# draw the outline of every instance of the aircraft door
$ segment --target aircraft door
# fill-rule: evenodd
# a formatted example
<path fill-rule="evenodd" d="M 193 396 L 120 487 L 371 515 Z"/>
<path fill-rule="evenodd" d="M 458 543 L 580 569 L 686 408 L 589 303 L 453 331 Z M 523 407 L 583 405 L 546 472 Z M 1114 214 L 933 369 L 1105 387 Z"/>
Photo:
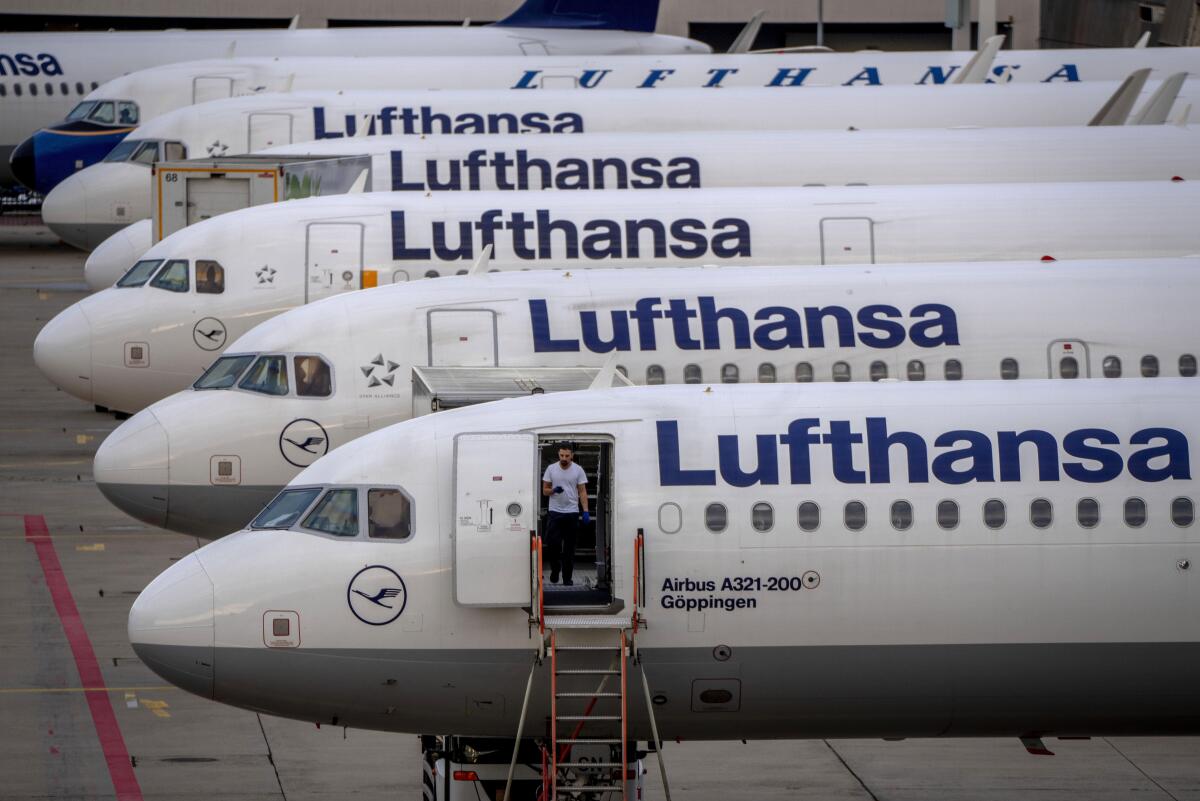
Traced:
<path fill-rule="evenodd" d="M 827 265 L 866 263 L 874 263 L 875 257 L 873 231 L 873 219 L 866 217 L 847 217 L 843 218 L 825 218 L 820 221 L 821 247 L 821 263 Z"/>
<path fill-rule="evenodd" d="M 537 437 L 531 433 L 465 433 L 455 437 L 454 565 L 456 602 L 469 606 L 520 607 L 530 605 L 532 598 L 530 532 L 535 529 L 540 496 L 537 491 L 539 479 Z"/>
<path fill-rule="evenodd" d="M 286 113 L 251 113 L 249 117 L 248 125 L 249 129 L 248 152 L 253 152 L 264 148 L 292 143 L 292 133 L 293 121 L 291 115 Z"/>
<path fill-rule="evenodd" d="M 331 295 L 359 289 L 362 285 L 363 227 L 362 223 L 310 223 L 306 230 L 306 291 L 305 302 L 309 303 Z"/>
<path fill-rule="evenodd" d="M 498 365 L 498 352 L 496 330 L 497 325 L 495 312 L 487 309 L 435 309 L 428 312 L 429 366 L 493 367 Z"/>
<path fill-rule="evenodd" d="M 226 76 L 198 76 L 193 79 L 193 104 L 233 97 L 233 78 Z"/>
<path fill-rule="evenodd" d="M 1049 377 L 1054 378 L 1072 379 L 1090 377 L 1090 369 L 1087 346 L 1084 342 L 1072 340 L 1056 340 L 1049 345 Z"/>
<path fill-rule="evenodd" d="M 226 212 L 247 208 L 250 204 L 250 181 L 245 178 L 192 178 L 186 181 L 186 190 L 187 226 Z"/>

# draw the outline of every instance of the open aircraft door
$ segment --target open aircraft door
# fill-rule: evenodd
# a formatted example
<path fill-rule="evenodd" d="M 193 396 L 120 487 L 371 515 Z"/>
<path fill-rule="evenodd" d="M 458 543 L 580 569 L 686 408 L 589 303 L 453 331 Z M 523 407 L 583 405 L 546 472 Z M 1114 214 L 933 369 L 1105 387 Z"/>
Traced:
<path fill-rule="evenodd" d="M 306 287 L 305 302 L 309 303 L 331 295 L 362 288 L 363 244 L 364 232 L 362 223 L 310 223 L 306 230 Z"/>
<path fill-rule="evenodd" d="M 196 104 L 216 100 L 229 98 L 233 96 L 233 78 L 229 76 L 196 76 L 193 80 L 193 95 L 192 104 Z"/>
<path fill-rule="evenodd" d="M 524 607 L 532 604 L 534 579 L 531 566 L 530 532 L 535 529 L 539 498 L 537 491 L 539 478 L 537 436 L 532 433 L 464 433 L 455 437 L 454 542 L 455 597 L 458 603 L 469 606 Z"/>
<path fill-rule="evenodd" d="M 293 120 L 291 114 L 279 112 L 271 113 L 250 113 L 248 123 L 248 152 L 252 152 L 269 147 L 291 144 L 292 140 Z"/>
<path fill-rule="evenodd" d="M 866 217 L 846 217 L 842 218 L 825 218 L 820 221 L 821 263 L 826 265 L 874 263 L 875 255 L 873 232 L 873 219 Z"/>
<path fill-rule="evenodd" d="M 1087 345 L 1081 341 L 1067 340 L 1056 340 L 1049 346 L 1049 377 L 1069 379 L 1090 377 L 1090 371 Z"/>
<path fill-rule="evenodd" d="M 489 309 L 433 309 L 428 314 L 429 366 L 494 367 L 498 365 L 497 325 L 495 312 Z"/>

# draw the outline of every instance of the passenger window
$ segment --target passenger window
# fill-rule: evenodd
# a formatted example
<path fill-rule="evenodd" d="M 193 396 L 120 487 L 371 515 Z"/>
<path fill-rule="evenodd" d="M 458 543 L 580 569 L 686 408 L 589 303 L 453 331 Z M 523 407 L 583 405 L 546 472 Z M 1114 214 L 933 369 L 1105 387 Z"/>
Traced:
<path fill-rule="evenodd" d="M 1159 374 L 1159 363 L 1157 357 L 1152 355 L 1147 355 L 1142 357 L 1141 362 L 1141 373 L 1143 377 L 1157 377 Z"/>
<path fill-rule="evenodd" d="M 304 397 L 329 397 L 332 391 L 331 368 L 324 360 L 317 356 L 308 355 L 294 357 L 297 395 Z"/>
<path fill-rule="evenodd" d="M 907 363 L 906 374 L 909 381 L 921 381 L 925 380 L 925 368 L 923 362 L 919 360 L 912 360 Z"/>
<path fill-rule="evenodd" d="M 807 362 L 801 362 L 796 365 L 795 372 L 795 381 L 798 383 L 809 383 L 814 381 L 814 373 L 813 366 Z"/>
<path fill-rule="evenodd" d="M 760 533 L 770 531 L 773 527 L 773 508 L 769 503 L 761 502 L 753 505 L 751 512 L 751 522 L 754 529 Z"/>
<path fill-rule="evenodd" d="M 990 529 L 998 529 L 1003 527 L 1006 521 L 1006 509 L 1004 503 L 997 499 L 991 499 L 985 502 L 983 509 L 983 516 L 985 525 Z"/>
<path fill-rule="evenodd" d="M 771 364 L 767 363 L 759 364 L 758 371 L 758 383 L 776 383 L 776 368 Z"/>
<path fill-rule="evenodd" d="M 866 511 L 865 506 L 862 502 L 856 501 L 849 501 L 844 508 L 844 523 L 847 529 L 854 531 L 860 531 L 866 526 Z"/>
<path fill-rule="evenodd" d="M 14 83 L 14 94 L 19 97 L 23 95 L 23 89 L 21 83 Z"/>
<path fill-rule="evenodd" d="M 1065 356 L 1060 360 L 1059 371 L 1060 377 L 1064 379 L 1074 379 L 1078 378 L 1079 372 L 1079 367 L 1077 359 L 1072 356 Z"/>
<path fill-rule="evenodd" d="M 1030 505 L 1030 519 L 1031 523 L 1035 528 L 1042 529 L 1046 528 L 1052 523 L 1053 513 L 1052 505 L 1050 501 L 1046 499 L 1039 498 L 1032 501 Z"/>
<path fill-rule="evenodd" d="M 820 524 L 820 508 L 816 503 L 809 501 L 801 503 L 798 508 L 798 524 L 801 530 L 807 532 L 811 532 L 817 530 Z"/>
<path fill-rule="evenodd" d="M 708 530 L 717 533 L 724 531 L 727 525 L 727 509 L 723 504 L 717 503 L 709 503 L 705 510 L 705 525 Z"/>
<path fill-rule="evenodd" d="M 701 368 L 695 364 L 689 364 L 684 366 L 684 384 L 698 384 L 702 382 L 702 375 Z"/>
<path fill-rule="evenodd" d="M 63 81 L 59 83 L 60 94 L 66 95 L 70 93 L 70 88 L 67 82 Z"/>
<path fill-rule="evenodd" d="M 465 269 L 460 269 L 455 272 L 455 276 L 460 276 L 467 275 L 469 271 Z"/>
<path fill-rule="evenodd" d="M 425 278 L 437 278 L 441 274 L 436 270 L 430 269 L 425 272 L 424 275 Z"/>
<path fill-rule="evenodd" d="M 847 382 L 851 380 L 851 369 L 848 363 L 843 361 L 838 361 L 833 364 L 832 369 L 832 378 L 834 382 Z"/>
<path fill-rule="evenodd" d="M 906 531 L 913 525 L 913 510 L 912 506 L 909 502 L 902 500 L 898 500 L 892 503 L 890 516 L 892 527 L 899 531 Z"/>
<path fill-rule="evenodd" d="M 663 367 L 658 365 L 651 365 L 647 368 L 646 379 L 647 385 L 660 385 L 665 384 L 665 372 Z"/>
<path fill-rule="evenodd" d="M 1019 378 L 1019 369 L 1017 361 L 1013 358 L 1007 357 L 1001 361 L 1000 371 L 1001 379 L 1008 380 L 1014 380 Z"/>
<path fill-rule="evenodd" d="M 1131 527 L 1138 528 L 1144 525 L 1146 521 L 1147 509 L 1144 500 L 1137 498 L 1129 498 L 1125 501 L 1123 510 L 1125 523 Z"/>
<path fill-rule="evenodd" d="M 628 376 L 628 371 L 626 367 L 622 365 L 616 365 L 616 370 L 623 376 L 627 378 Z"/>
<path fill-rule="evenodd" d="M 1089 529 L 1094 528 L 1100 522 L 1100 509 L 1097 501 L 1090 498 L 1084 498 L 1079 501 L 1077 505 L 1077 522 L 1082 528 Z"/>
<path fill-rule="evenodd" d="M 150 287 L 162 289 L 173 292 L 187 292 L 189 288 L 188 260 L 169 260 L 157 274 L 150 283 Z"/>
<path fill-rule="evenodd" d="M 1103 374 L 1105 378 L 1117 378 L 1121 377 L 1122 371 L 1122 366 L 1120 358 L 1115 356 L 1106 356 L 1102 362 Z"/>
<path fill-rule="evenodd" d="M 75 87 L 77 94 L 85 94 L 83 83 L 81 82 L 76 82 Z"/>
<path fill-rule="evenodd" d="M 1197 374 L 1197 360 L 1195 356 L 1191 354 L 1184 354 L 1179 357 L 1178 366 L 1180 376 L 1185 377 L 1195 377 Z"/>
<path fill-rule="evenodd" d="M 957 503 L 951 500 L 943 500 L 938 503 L 936 516 L 939 527 L 948 530 L 953 529 L 958 525 L 959 519 L 959 509 Z"/>
<path fill-rule="evenodd" d="M 411 518 L 411 504 L 408 498 L 398 489 L 370 489 L 367 496 L 368 518 L 368 534 L 369 538 L 404 540 L 412 535 Z"/>
<path fill-rule="evenodd" d="M 254 364 L 239 384 L 240 388 L 265 394 L 280 396 L 287 395 L 289 390 L 286 361 L 284 356 L 262 356 Z"/>
<path fill-rule="evenodd" d="M 47 81 L 45 84 L 45 88 L 47 96 L 52 96 L 54 93 L 54 87 L 52 82 Z"/>
<path fill-rule="evenodd" d="M 148 166 L 154 164 L 158 158 L 158 147 L 156 142 L 150 141 L 143 143 L 135 152 L 130 161 Z"/>
<path fill-rule="evenodd" d="M 205 372 L 193 385 L 196 390 L 227 389 L 234 386 L 238 378 L 245 369 L 254 359 L 254 355 L 241 355 L 221 357 L 208 368 Z"/>
<path fill-rule="evenodd" d="M 196 260 L 196 292 L 202 294 L 221 294 L 224 290 L 224 269 L 218 262 L 210 260 Z"/>
<path fill-rule="evenodd" d="M 29 91 L 32 96 L 38 96 L 38 87 L 36 83 L 31 82 L 29 85 Z"/>
<path fill-rule="evenodd" d="M 0 82 L 0 97 L 7 97 L 7 85 Z"/>
<path fill-rule="evenodd" d="M 125 125 L 137 125 L 139 116 L 136 103 L 125 101 L 117 103 L 117 119 L 120 124 Z"/>
<path fill-rule="evenodd" d="M 145 284 L 162 262 L 161 258 L 137 261 L 115 285 L 120 288 L 139 287 Z"/>
<path fill-rule="evenodd" d="M 340 537 L 353 537 L 358 535 L 358 495 L 356 489 L 332 489 L 326 493 L 303 522 L 302 526 L 308 529 Z"/>
<path fill-rule="evenodd" d="M 721 382 L 727 384 L 735 384 L 739 382 L 739 370 L 737 366 L 733 364 L 724 364 L 721 370 Z"/>
<path fill-rule="evenodd" d="M 873 382 L 888 378 L 888 371 L 886 363 L 882 361 L 874 361 L 870 364 L 869 371 L 869 379 Z"/>
<path fill-rule="evenodd" d="M 1182 497 L 1177 497 L 1172 501 L 1171 508 L 1171 517 L 1172 521 L 1176 526 L 1183 527 L 1188 527 L 1194 522 L 1194 505 L 1190 498 Z"/>
<path fill-rule="evenodd" d="M 320 488 L 304 488 L 306 489 L 286 490 L 282 491 L 251 523 L 251 529 L 286 529 L 291 527 L 321 491 Z"/>
<path fill-rule="evenodd" d="M 658 514 L 658 522 L 660 530 L 668 534 L 674 534 L 681 530 L 682 524 L 682 512 L 681 508 L 678 504 L 671 502 L 661 504 Z"/>
<path fill-rule="evenodd" d="M 956 359 L 948 359 L 944 365 L 944 376 L 945 380 L 952 381 L 962 380 L 963 376 L 963 369 L 960 361 Z"/>

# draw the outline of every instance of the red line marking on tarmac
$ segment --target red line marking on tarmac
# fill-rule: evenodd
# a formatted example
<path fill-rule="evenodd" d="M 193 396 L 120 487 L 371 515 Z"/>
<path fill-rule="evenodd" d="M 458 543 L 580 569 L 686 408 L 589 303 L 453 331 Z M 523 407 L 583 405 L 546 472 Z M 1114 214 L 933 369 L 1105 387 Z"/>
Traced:
<path fill-rule="evenodd" d="M 143 797 L 112 707 L 103 678 L 88 635 L 72 595 L 44 517 L 40 515 L 24 515 L 25 539 L 34 546 L 48 588 L 68 642 L 83 686 L 87 688 L 85 695 L 118 801 L 142 801 Z"/>

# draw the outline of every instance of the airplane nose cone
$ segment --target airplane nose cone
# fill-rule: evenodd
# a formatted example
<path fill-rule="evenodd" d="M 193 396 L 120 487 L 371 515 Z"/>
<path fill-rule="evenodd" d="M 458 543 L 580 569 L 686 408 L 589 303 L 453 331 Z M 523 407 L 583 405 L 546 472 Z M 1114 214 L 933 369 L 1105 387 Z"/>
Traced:
<path fill-rule="evenodd" d="M 142 661 L 164 680 L 185 690 L 207 698 L 214 696 L 215 639 L 214 634 L 214 586 L 197 555 L 192 553 L 170 567 L 156 578 L 139 594 L 130 611 L 128 622 L 128 635 L 134 651 Z"/>
<path fill-rule="evenodd" d="M 42 206 L 42 220 L 52 232 L 67 243 L 82 250 L 90 250 L 100 244 L 103 239 L 96 225 L 89 225 L 87 214 L 88 187 L 86 179 L 81 175 L 73 175 L 57 185 L 44 198 Z M 111 226 L 103 226 L 106 232 L 105 236 L 112 233 Z"/>
<path fill-rule="evenodd" d="M 92 402 L 93 392 L 91 377 L 92 371 L 92 331 L 90 322 L 77 303 L 55 316 L 44 326 L 35 339 L 33 353 L 35 364 L 48 379 L 61 389 L 85 401 Z"/>
<path fill-rule="evenodd" d="M 36 161 L 34 139 L 30 137 L 21 142 L 11 153 L 9 163 L 12 174 L 21 184 L 32 190 L 36 190 Z"/>
<path fill-rule="evenodd" d="M 158 527 L 166 527 L 168 507 L 168 473 L 169 451 L 166 431 L 151 411 L 147 409 L 137 413 L 109 435 L 97 451 L 94 462 L 94 475 L 98 488 L 111 503 L 132 517 Z"/>

